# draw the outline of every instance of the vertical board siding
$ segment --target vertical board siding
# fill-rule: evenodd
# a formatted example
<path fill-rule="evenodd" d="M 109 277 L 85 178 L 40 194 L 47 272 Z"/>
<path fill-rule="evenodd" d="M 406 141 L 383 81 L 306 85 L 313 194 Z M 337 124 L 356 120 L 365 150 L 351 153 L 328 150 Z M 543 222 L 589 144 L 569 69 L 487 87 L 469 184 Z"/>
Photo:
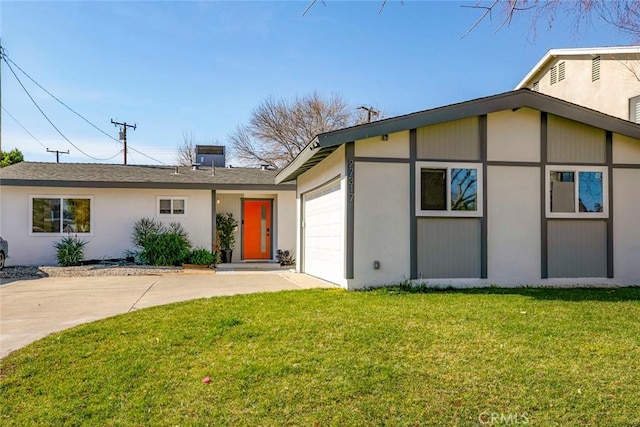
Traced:
<path fill-rule="evenodd" d="M 481 274 L 481 235 L 480 218 L 419 218 L 417 226 L 417 240 L 418 276 L 424 278 L 479 278 Z"/>
<path fill-rule="evenodd" d="M 462 160 L 475 161 L 480 160 L 480 143 L 479 120 L 478 116 L 420 128 L 417 129 L 417 158 L 422 159 Z"/>
<path fill-rule="evenodd" d="M 216 208 L 216 213 L 232 213 L 234 218 L 241 224 L 242 210 L 242 196 L 239 194 L 223 194 L 217 193 Z M 235 237 L 235 250 L 238 255 L 233 256 L 236 260 L 240 258 L 242 242 L 241 237 L 241 226 L 236 229 L 234 233 Z"/>
<path fill-rule="evenodd" d="M 601 129 L 596 128 L 573 121 L 552 115 L 548 115 L 548 161 L 559 163 L 605 163 L 606 159 L 606 144 L 605 131 Z"/>
<path fill-rule="evenodd" d="M 548 220 L 548 272 L 550 278 L 577 277 L 607 277 L 607 220 Z"/>

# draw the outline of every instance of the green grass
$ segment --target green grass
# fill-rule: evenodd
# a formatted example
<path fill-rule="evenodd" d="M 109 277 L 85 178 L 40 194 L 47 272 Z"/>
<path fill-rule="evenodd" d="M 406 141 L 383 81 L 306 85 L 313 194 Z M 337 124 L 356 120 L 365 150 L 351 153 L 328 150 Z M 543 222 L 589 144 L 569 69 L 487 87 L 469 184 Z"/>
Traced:
<path fill-rule="evenodd" d="M 400 425 L 498 425 L 516 421 L 543 426 L 607 425 L 640 426 L 640 288 L 610 289 L 495 289 L 410 293 L 398 288 L 367 292 L 347 292 L 339 290 L 313 290 L 207 299 L 147 309 L 78 327 L 47 337 L 1 360 L 0 425 L 271 425 Z M 201 382 L 206 375 L 213 379 L 209 385 Z"/>

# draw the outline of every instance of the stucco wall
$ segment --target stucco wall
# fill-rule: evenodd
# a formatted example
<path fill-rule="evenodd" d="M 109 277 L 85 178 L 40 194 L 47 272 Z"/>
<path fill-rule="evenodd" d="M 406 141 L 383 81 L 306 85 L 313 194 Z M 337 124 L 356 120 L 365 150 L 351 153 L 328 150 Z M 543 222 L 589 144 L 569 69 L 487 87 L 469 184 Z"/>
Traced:
<path fill-rule="evenodd" d="M 487 119 L 487 156 L 489 161 L 517 161 L 536 162 L 540 161 L 540 112 L 529 108 L 522 108 L 515 111 L 509 110 L 488 114 Z"/>
<path fill-rule="evenodd" d="M 614 275 L 616 279 L 629 280 L 640 286 L 640 215 L 638 211 L 640 196 L 640 169 L 614 169 L 613 173 L 614 235 Z"/>
<path fill-rule="evenodd" d="M 133 224 L 142 217 L 158 218 L 165 222 L 178 221 L 184 226 L 194 246 L 211 247 L 211 191 L 115 189 L 92 189 L 25 187 L 12 187 L 2 186 L 0 195 L 2 202 L 0 218 L 0 234 L 10 243 L 10 257 L 6 265 L 56 265 L 56 252 L 52 244 L 60 239 L 63 235 L 29 235 L 29 221 L 31 213 L 29 209 L 29 196 L 67 196 L 80 195 L 93 197 L 92 222 L 92 235 L 79 235 L 89 243 L 85 246 L 85 259 L 119 258 L 123 256 L 123 252 L 133 246 L 130 241 Z M 156 196 L 186 197 L 187 201 L 187 214 L 183 216 L 157 216 Z"/>
<path fill-rule="evenodd" d="M 354 279 L 349 281 L 349 289 L 395 283 L 410 276 L 409 253 L 409 223 L 410 217 L 409 200 L 409 191 L 399 191 L 399 189 L 409 189 L 409 164 L 357 162 L 355 167 L 354 244 Z M 374 269 L 374 261 L 379 261 L 380 269 Z"/>
<path fill-rule="evenodd" d="M 540 198 L 540 169 L 536 167 L 512 167 L 492 166 L 487 169 L 488 222 L 487 226 L 488 242 L 488 278 L 498 280 L 511 280 L 516 284 L 526 284 L 540 278 L 541 263 Z"/>
<path fill-rule="evenodd" d="M 602 55 L 600 63 L 600 79 L 592 82 L 591 72 L 592 68 L 592 55 L 561 57 L 551 62 L 531 79 L 531 83 L 527 87 L 531 88 L 534 81 L 539 81 L 539 92 L 559 98 L 624 119 L 629 121 L 629 99 L 640 94 L 640 82 L 635 74 L 639 73 L 640 61 L 637 54 L 634 60 L 630 55 L 615 57 Z M 564 60 L 567 78 L 552 85 L 550 83 L 550 69 Z"/>

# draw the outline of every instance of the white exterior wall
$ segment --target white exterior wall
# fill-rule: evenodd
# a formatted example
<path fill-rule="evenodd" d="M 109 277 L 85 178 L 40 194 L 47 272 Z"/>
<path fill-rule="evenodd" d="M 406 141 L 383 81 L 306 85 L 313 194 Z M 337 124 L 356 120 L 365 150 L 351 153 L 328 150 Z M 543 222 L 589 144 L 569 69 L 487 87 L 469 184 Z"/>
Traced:
<path fill-rule="evenodd" d="M 296 221 L 296 194 L 292 191 L 287 192 L 279 192 L 276 196 L 276 206 L 274 210 L 277 220 L 276 224 L 277 242 L 276 249 L 289 250 L 295 253 L 297 247 L 296 242 L 296 232 L 297 228 Z"/>
<path fill-rule="evenodd" d="M 487 137 L 488 141 L 487 156 L 489 161 L 509 161 L 540 162 L 540 112 L 529 108 L 522 108 L 515 111 L 510 110 L 487 114 Z"/>
<path fill-rule="evenodd" d="M 297 189 L 296 204 L 298 205 L 297 212 L 297 224 L 301 224 L 302 218 L 299 208 L 302 199 L 302 195 L 329 182 L 336 177 L 340 177 L 342 200 L 345 200 L 346 189 L 347 185 L 345 177 L 345 147 L 341 146 L 324 160 L 310 170 L 304 173 L 297 178 Z M 297 271 L 302 271 L 304 262 L 303 257 L 301 239 L 302 239 L 300 227 L 297 229 L 296 260 L 297 260 L 296 267 Z M 344 279 L 335 284 L 347 288 L 347 280 Z M 341 211 L 346 212 L 344 204 Z"/>
<path fill-rule="evenodd" d="M 397 283 L 410 275 L 410 202 L 409 185 L 410 171 L 408 163 L 379 163 L 357 162 L 355 167 L 354 246 L 354 279 L 349 281 L 349 289 Z M 380 269 L 374 269 L 374 261 L 379 261 Z"/>
<path fill-rule="evenodd" d="M 614 278 L 629 281 L 634 284 L 640 285 L 640 216 L 638 212 L 640 191 L 640 169 L 614 169 L 613 173 L 614 235 Z"/>
<path fill-rule="evenodd" d="M 168 224 L 173 221 L 180 222 L 188 233 L 193 245 L 211 249 L 211 190 L 115 189 L 28 187 L 16 187 L 2 186 L 0 196 L 2 203 L 0 218 L 0 233 L 9 243 L 10 257 L 6 265 L 56 265 L 56 251 L 52 244 L 60 239 L 65 234 L 56 234 L 30 235 L 29 223 L 31 212 L 29 212 L 30 196 L 93 196 L 91 226 L 93 231 L 89 235 L 79 234 L 80 238 L 88 242 L 84 251 L 84 259 L 121 258 L 125 250 L 132 248 L 131 237 L 133 224 L 142 217 L 157 218 Z M 159 216 L 157 212 L 157 196 L 183 197 L 187 199 L 186 215 Z"/>
<path fill-rule="evenodd" d="M 629 99 L 640 94 L 640 82 L 637 75 L 640 71 L 640 59 L 637 54 L 633 61 L 629 55 L 618 58 L 611 55 L 602 55 L 600 63 L 600 79 L 592 83 L 592 55 L 560 57 L 550 62 L 528 82 L 527 87 L 532 88 L 534 82 L 539 81 L 539 92 L 552 96 L 624 119 L 629 121 Z M 550 69 L 564 60 L 567 78 L 552 85 L 550 83 Z"/>
<path fill-rule="evenodd" d="M 489 166 L 487 170 L 487 190 L 488 214 L 487 218 L 488 280 L 509 281 L 515 285 L 524 285 L 540 280 L 541 266 L 540 169 L 536 167 L 517 167 Z"/>

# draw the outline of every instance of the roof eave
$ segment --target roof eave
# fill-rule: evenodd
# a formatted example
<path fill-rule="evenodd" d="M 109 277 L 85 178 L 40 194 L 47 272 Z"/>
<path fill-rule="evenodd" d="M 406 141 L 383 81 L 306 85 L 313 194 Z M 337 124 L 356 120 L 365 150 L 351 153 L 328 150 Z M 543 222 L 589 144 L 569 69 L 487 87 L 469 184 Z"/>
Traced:
<path fill-rule="evenodd" d="M 265 190 L 276 191 L 294 191 L 296 186 L 290 185 L 262 184 L 240 184 L 218 183 L 186 183 L 164 182 L 141 182 L 119 181 L 73 181 L 51 180 L 9 179 L 1 179 L 0 186 L 37 187 L 60 188 L 116 188 L 139 189 L 161 189 L 184 190 L 234 190 L 257 191 Z"/>
<path fill-rule="evenodd" d="M 295 178 L 322 160 L 341 145 L 348 142 L 436 124 L 501 111 L 526 107 L 556 115 L 592 126 L 640 139 L 640 125 L 556 98 L 525 89 L 519 90 L 424 111 L 330 132 L 318 135 L 317 144 L 313 143 L 306 147 L 297 158 L 276 176 L 276 183 L 284 182 Z"/>
<path fill-rule="evenodd" d="M 528 84 L 529 84 L 535 75 L 548 63 L 550 59 L 560 56 L 594 55 L 622 54 L 635 53 L 640 53 L 640 46 L 618 46 L 616 47 L 584 48 L 566 49 L 550 49 L 536 64 L 516 86 L 514 90 L 522 89 Z"/>

